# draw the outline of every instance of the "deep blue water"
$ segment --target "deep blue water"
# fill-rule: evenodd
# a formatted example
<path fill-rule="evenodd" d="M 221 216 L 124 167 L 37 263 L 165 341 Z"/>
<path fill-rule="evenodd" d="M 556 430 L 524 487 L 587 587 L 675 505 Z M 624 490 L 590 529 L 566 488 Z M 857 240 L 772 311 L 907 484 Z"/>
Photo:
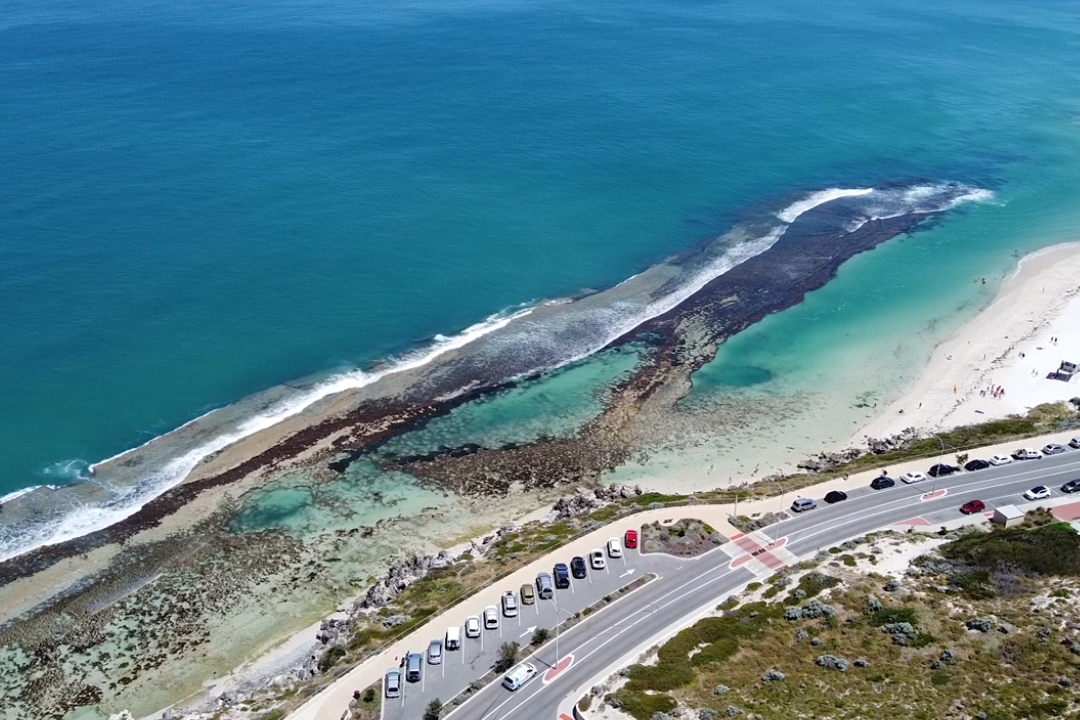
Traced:
<path fill-rule="evenodd" d="M 542 2 L 127 2 L 75 3 L 5 0 L 0 27 L 0 493 L 55 479 L 45 471 L 73 458 L 93 462 L 154 437 L 204 412 L 279 382 L 378 360 L 522 303 L 613 285 L 673 252 L 719 234 L 745 213 L 782 206 L 803 191 L 918 179 L 959 181 L 995 190 L 995 202 L 971 209 L 934 245 L 954 263 L 1003 264 L 1009 252 L 1076 236 L 1080 191 L 1080 46 L 1074 2 L 990 0 L 930 4 L 913 0 L 740 3 L 669 0 Z M 757 370 L 741 370 L 728 377 L 735 385 L 762 381 Z M 904 268 L 868 265 L 861 284 Z M 934 313 L 926 298 L 910 296 L 912 313 Z M 909 263 L 932 262 L 936 256 L 907 255 Z M 814 335 L 798 338 L 812 354 Z"/>

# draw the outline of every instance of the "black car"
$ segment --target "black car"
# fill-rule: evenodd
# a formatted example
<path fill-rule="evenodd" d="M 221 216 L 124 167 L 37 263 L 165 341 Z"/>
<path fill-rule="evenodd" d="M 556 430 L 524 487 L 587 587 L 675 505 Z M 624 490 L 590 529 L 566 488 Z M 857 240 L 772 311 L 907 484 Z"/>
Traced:
<path fill-rule="evenodd" d="M 570 579 L 568 567 L 565 563 L 559 563 L 554 565 L 553 571 L 555 582 L 555 587 L 558 589 L 565 589 L 570 587 Z"/>
<path fill-rule="evenodd" d="M 1080 491 L 1080 479 L 1076 479 L 1067 482 L 1060 487 L 1061 491 L 1065 493 L 1071 493 L 1075 492 Z"/>
<path fill-rule="evenodd" d="M 941 477 L 949 475 L 959 471 L 958 467 L 945 464 L 936 464 L 929 469 L 928 474 L 932 477 Z"/>
<path fill-rule="evenodd" d="M 826 494 L 824 498 L 825 502 L 831 504 L 843 501 L 847 499 L 847 494 L 842 491 L 834 490 Z"/>
<path fill-rule="evenodd" d="M 972 459 L 963 466 L 966 471 L 975 471 L 988 468 L 991 464 L 987 461 L 982 459 Z"/>
<path fill-rule="evenodd" d="M 870 487 L 875 490 L 890 488 L 894 486 L 895 482 L 892 478 L 885 476 L 880 476 L 871 481 Z"/>
<path fill-rule="evenodd" d="M 586 563 L 583 557 L 577 556 L 572 559 L 570 566 L 573 577 L 577 579 L 585 579 L 587 572 Z"/>

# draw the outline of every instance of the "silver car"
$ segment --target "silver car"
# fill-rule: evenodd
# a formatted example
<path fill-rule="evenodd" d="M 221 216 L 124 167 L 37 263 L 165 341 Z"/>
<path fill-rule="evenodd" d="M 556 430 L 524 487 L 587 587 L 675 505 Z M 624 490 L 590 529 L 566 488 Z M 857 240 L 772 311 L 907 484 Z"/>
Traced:
<path fill-rule="evenodd" d="M 400 696 L 401 690 L 401 672 L 395 668 L 387 671 L 384 679 L 385 697 L 390 698 L 396 698 Z"/>
<path fill-rule="evenodd" d="M 1060 454 L 1066 452 L 1066 447 L 1060 444 L 1055 443 L 1051 443 L 1044 446 L 1041 450 L 1044 455 L 1051 455 Z"/>
<path fill-rule="evenodd" d="M 432 665 L 438 665 L 442 663 L 443 659 L 443 645 L 441 640 L 432 640 L 429 644 L 427 656 L 428 663 Z"/>
<path fill-rule="evenodd" d="M 508 618 L 515 617 L 518 615 L 518 604 L 516 596 L 513 591 L 505 591 L 502 596 L 501 600 L 503 615 Z"/>

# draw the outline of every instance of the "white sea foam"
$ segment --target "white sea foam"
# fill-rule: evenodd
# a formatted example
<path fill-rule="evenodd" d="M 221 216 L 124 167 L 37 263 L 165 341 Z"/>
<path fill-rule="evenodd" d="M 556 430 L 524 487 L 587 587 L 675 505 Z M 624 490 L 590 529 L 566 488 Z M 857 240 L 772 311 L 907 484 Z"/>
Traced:
<path fill-rule="evenodd" d="M 25 488 L 0 496 L 0 505 L 14 500 L 17 498 L 32 492 L 43 486 L 34 486 Z"/>
<path fill-rule="evenodd" d="M 869 194 L 874 192 L 874 188 L 858 188 L 852 189 L 830 188 L 825 190 L 817 191 L 794 203 L 776 214 L 779 219 L 788 224 L 792 223 L 802 214 L 818 206 L 834 200 L 846 197 L 855 197 Z"/>
<path fill-rule="evenodd" d="M 948 184 L 891 189 L 835 188 L 814 192 L 775 214 L 784 224 L 772 227 L 756 238 L 736 245 L 683 277 L 672 290 L 661 296 L 615 301 L 610 306 L 590 309 L 563 319 L 563 327 L 540 333 L 525 320 L 521 333 L 513 333 L 504 340 L 552 346 L 552 363 L 535 367 L 530 373 L 567 364 L 590 355 L 645 322 L 670 311 L 702 289 L 709 282 L 772 247 L 797 217 L 833 199 L 867 197 L 860 211 L 868 219 L 894 217 L 913 212 L 933 212 L 951 208 L 963 202 L 989 199 L 993 193 L 979 188 Z M 59 543 L 109 526 L 138 511 L 145 503 L 180 482 L 202 459 L 234 443 L 300 413 L 318 401 L 341 392 L 369 385 L 388 375 L 424 366 L 438 357 L 529 316 L 535 308 L 525 307 L 510 313 L 494 315 L 454 336 L 437 335 L 430 346 L 393 359 L 372 371 L 355 370 L 336 375 L 302 393 L 282 401 L 160 467 L 134 486 L 109 487 L 110 499 L 101 505 L 76 505 L 60 516 L 0 537 L 0 561 L 41 546 Z M 587 330 L 576 348 L 568 344 L 562 331 L 583 326 Z M 565 299 L 545 303 L 569 304 L 571 310 L 576 306 Z M 131 449 L 109 459 L 114 461 L 138 448 Z M 90 466 L 92 471 L 107 461 Z M 104 487 L 105 480 L 93 479 Z"/>
<path fill-rule="evenodd" d="M 0 562 L 38 547 L 60 543 L 109 526 L 137 512 L 145 503 L 179 483 L 202 459 L 236 442 L 298 414 L 320 400 L 341 392 L 366 386 L 388 375 L 423 366 L 443 354 L 462 347 L 531 313 L 533 309 L 527 306 L 508 314 L 494 315 L 454 336 L 437 340 L 429 347 L 409 353 L 375 371 L 354 370 L 332 377 L 301 394 L 283 401 L 241 423 L 235 430 L 221 434 L 150 473 L 136 485 L 127 487 L 109 486 L 111 498 L 102 505 L 76 504 L 67 512 L 24 531 L 0 537 Z M 104 486 L 104 480 L 95 480 Z"/>

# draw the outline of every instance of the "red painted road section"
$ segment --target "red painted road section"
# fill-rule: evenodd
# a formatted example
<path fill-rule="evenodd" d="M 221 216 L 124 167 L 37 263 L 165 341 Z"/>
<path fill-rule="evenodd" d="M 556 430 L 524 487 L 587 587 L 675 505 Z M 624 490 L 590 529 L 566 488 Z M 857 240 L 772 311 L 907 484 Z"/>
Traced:
<path fill-rule="evenodd" d="M 921 496 L 921 500 L 925 501 L 941 497 L 947 495 L 947 490 L 943 489 L 925 493 Z"/>
<path fill-rule="evenodd" d="M 570 716 L 562 712 L 559 716 L 559 720 L 574 720 Z"/>
<path fill-rule="evenodd" d="M 1080 519 L 1080 502 L 1075 502 L 1054 507 L 1051 510 L 1054 516 L 1063 521 L 1071 521 Z"/>
<path fill-rule="evenodd" d="M 555 666 L 550 668 L 545 672 L 543 680 L 544 684 L 547 684 L 557 677 L 560 673 L 568 668 L 572 665 L 574 658 L 572 654 L 561 659 Z"/>
<path fill-rule="evenodd" d="M 778 570 L 787 564 L 771 552 L 785 545 L 788 538 L 781 538 L 764 547 L 750 536 L 742 535 L 732 539 L 735 544 L 747 553 L 736 558 L 730 563 L 730 567 L 736 568 L 754 559 L 761 561 L 766 567 L 772 570 Z"/>
<path fill-rule="evenodd" d="M 921 517 L 917 517 L 897 523 L 895 525 L 905 525 L 924 526 L 928 526 L 931 524 Z"/>

